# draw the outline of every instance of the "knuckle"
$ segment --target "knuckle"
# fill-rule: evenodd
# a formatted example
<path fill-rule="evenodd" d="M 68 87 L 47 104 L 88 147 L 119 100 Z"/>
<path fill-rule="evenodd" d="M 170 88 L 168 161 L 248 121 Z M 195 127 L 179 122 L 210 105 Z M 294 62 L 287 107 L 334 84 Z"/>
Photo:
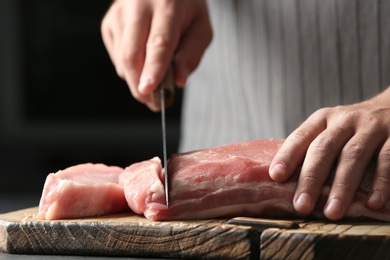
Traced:
<path fill-rule="evenodd" d="M 349 184 L 346 180 L 338 180 L 337 182 L 333 182 L 332 186 L 332 190 L 333 189 L 337 191 L 341 191 L 342 194 L 350 193 L 348 192 L 352 189 L 351 188 Z"/>
<path fill-rule="evenodd" d="M 322 108 L 321 108 L 317 110 L 313 113 L 313 116 L 316 117 L 322 118 L 327 116 L 330 113 L 331 109 L 332 108 L 326 107 Z"/>
<path fill-rule="evenodd" d="M 292 134 L 288 137 L 297 141 L 302 141 L 307 139 L 310 135 L 310 133 L 300 128 L 299 128 L 293 132 Z"/>
<path fill-rule="evenodd" d="M 377 111 L 366 111 L 362 110 L 361 112 L 360 110 L 361 121 L 361 125 L 362 125 L 368 130 L 366 131 L 375 132 L 379 132 L 383 130 L 384 126 L 386 127 L 386 124 L 384 124 L 383 118 L 381 118 Z"/>
<path fill-rule="evenodd" d="M 351 122 L 354 122 L 360 117 L 361 111 L 357 110 L 349 110 L 343 109 L 342 105 L 334 108 L 336 109 L 334 110 L 338 111 L 337 123 L 343 127 L 351 125 Z"/>
<path fill-rule="evenodd" d="M 311 148 L 316 150 L 320 152 L 326 152 L 330 150 L 334 150 L 335 146 L 336 148 L 336 143 L 335 139 L 328 136 L 319 136 L 312 142 L 311 147 Z"/>
<path fill-rule="evenodd" d="M 151 35 L 149 39 L 148 38 L 147 47 L 150 48 L 168 48 L 170 45 L 170 41 L 168 35 L 167 35 L 163 33 L 158 33 Z"/>
<path fill-rule="evenodd" d="M 349 145 L 345 146 L 342 152 L 343 156 L 345 156 L 346 159 L 351 159 L 358 160 L 363 158 L 365 154 L 365 149 L 363 145 L 358 143 L 356 143 Z"/>
<path fill-rule="evenodd" d="M 379 162 L 383 162 L 385 163 L 390 162 L 390 148 L 384 148 L 386 149 L 382 149 L 379 153 L 377 159 Z M 390 172 L 390 165 L 389 164 L 388 168 Z"/>
<path fill-rule="evenodd" d="M 123 64 L 127 67 L 135 67 L 141 63 L 143 58 L 143 54 L 140 50 L 136 51 L 123 50 L 121 53 L 120 58 L 121 64 Z"/>
<path fill-rule="evenodd" d="M 375 183 L 385 187 L 389 187 L 390 185 L 390 149 L 385 149 L 380 152 L 377 158 L 378 166 L 377 165 L 377 170 L 375 178 Z"/>
<path fill-rule="evenodd" d="M 390 176 L 387 172 L 386 174 L 378 174 L 376 177 L 376 182 L 380 184 L 380 186 L 387 187 L 389 186 L 390 182 Z"/>
<path fill-rule="evenodd" d="M 368 125 L 372 128 L 374 129 L 382 127 L 383 123 L 383 120 L 382 120 L 375 115 L 370 115 L 368 119 L 368 121 L 367 125 Z"/>
<path fill-rule="evenodd" d="M 310 115 L 309 119 L 313 120 L 317 122 L 320 122 L 324 120 L 325 119 L 329 118 L 334 112 L 335 108 L 329 107 L 322 107 L 324 108 L 317 109 L 314 113 Z"/>
<path fill-rule="evenodd" d="M 304 175 L 303 173 L 300 177 L 300 182 L 303 184 L 307 187 L 314 187 L 317 183 L 318 185 L 319 180 L 316 174 L 316 171 L 306 171 Z"/>

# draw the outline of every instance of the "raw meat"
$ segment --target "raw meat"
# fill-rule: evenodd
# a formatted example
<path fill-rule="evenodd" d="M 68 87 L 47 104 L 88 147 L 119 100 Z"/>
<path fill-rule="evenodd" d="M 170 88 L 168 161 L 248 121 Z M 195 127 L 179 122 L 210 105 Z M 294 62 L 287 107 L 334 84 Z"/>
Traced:
<path fill-rule="evenodd" d="M 118 175 L 123 172 L 122 168 L 114 166 L 109 166 L 102 164 L 95 164 L 87 163 L 70 167 L 64 170 L 49 174 L 46 179 L 39 205 L 39 212 L 36 218 L 45 219 L 55 219 L 74 218 L 96 216 L 105 214 L 121 212 L 128 208 L 123 189 L 118 183 Z"/>
<path fill-rule="evenodd" d="M 159 175 L 163 174 L 162 169 L 161 161 L 158 157 L 154 157 L 153 159 L 133 164 L 125 169 L 124 173 L 119 176 L 119 184 L 123 186 L 126 190 L 125 194 L 129 207 L 136 213 L 143 214 L 148 204 L 158 201 L 161 204 L 165 204 L 165 195 L 164 186 L 161 180 L 164 177 Z"/>
<path fill-rule="evenodd" d="M 276 183 L 268 176 L 268 171 L 271 160 L 282 144 L 283 140 L 268 139 L 229 144 L 220 147 L 174 155 L 170 159 L 168 165 L 171 178 L 170 205 L 168 209 L 165 205 L 165 200 L 163 180 L 164 169 L 162 169 L 160 160 L 156 158 L 147 161 L 136 163 L 126 168 L 120 176 L 120 184 L 124 186 L 125 195 L 131 209 L 138 214 L 144 214 L 146 218 L 154 220 L 204 219 L 209 218 L 243 216 L 276 217 L 299 216 L 293 207 L 292 202 L 298 179 L 298 172 L 289 180 L 283 183 Z M 363 217 L 390 221 L 390 204 L 381 210 L 375 211 L 368 209 L 365 205 L 373 170 L 372 168 L 358 191 L 346 215 L 349 218 L 358 218 Z M 322 213 L 329 189 L 329 182 L 324 188 L 313 216 L 324 219 Z"/>

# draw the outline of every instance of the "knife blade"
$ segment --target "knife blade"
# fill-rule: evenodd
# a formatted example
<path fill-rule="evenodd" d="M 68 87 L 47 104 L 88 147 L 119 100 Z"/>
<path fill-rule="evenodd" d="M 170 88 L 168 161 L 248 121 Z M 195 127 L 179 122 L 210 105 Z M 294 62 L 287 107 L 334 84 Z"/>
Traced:
<path fill-rule="evenodd" d="M 170 66 L 163 80 L 155 91 L 153 91 L 151 95 L 151 99 L 155 106 L 159 107 L 161 112 L 162 141 L 163 151 L 163 156 L 164 178 L 165 194 L 166 206 L 169 207 L 169 175 L 167 161 L 166 123 L 165 110 L 173 104 L 174 98 L 174 94 L 173 73 L 172 66 Z"/>

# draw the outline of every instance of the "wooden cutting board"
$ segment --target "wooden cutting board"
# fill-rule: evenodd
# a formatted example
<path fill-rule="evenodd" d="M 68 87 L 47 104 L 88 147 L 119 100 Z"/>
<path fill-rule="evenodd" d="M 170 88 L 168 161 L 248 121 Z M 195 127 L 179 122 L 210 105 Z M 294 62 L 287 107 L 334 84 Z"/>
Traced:
<path fill-rule="evenodd" d="M 340 222 L 334 223 L 323 221 L 283 220 L 276 220 L 252 218 L 243 218 L 191 221 L 168 221 L 160 222 L 148 220 L 132 213 L 126 213 L 92 218 L 50 221 L 38 220 L 34 217 L 39 209 L 36 207 L 0 215 L 0 250 L 7 253 L 30 254 L 90 255 L 177 258 L 216 259 L 390 259 L 390 224 L 381 222 Z"/>

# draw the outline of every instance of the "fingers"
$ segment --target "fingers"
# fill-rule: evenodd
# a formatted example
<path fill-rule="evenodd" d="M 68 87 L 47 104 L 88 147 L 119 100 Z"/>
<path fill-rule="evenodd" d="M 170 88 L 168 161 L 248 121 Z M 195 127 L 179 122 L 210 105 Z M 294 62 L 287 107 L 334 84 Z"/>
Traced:
<path fill-rule="evenodd" d="M 313 210 L 326 180 L 328 179 L 331 169 L 341 150 L 352 134 L 345 131 L 339 127 L 334 127 L 328 129 L 315 138 L 308 148 L 306 157 L 303 164 L 293 202 L 295 208 L 299 213 L 308 214 Z"/>
<path fill-rule="evenodd" d="M 200 7 L 204 9 L 197 18 L 196 22 L 192 23 L 192 24 L 187 31 L 182 37 L 174 57 L 175 79 L 175 84 L 178 86 L 185 86 L 188 77 L 196 68 L 199 64 L 202 56 L 212 39 L 212 30 L 207 10 L 207 6 L 203 2 L 204 6 Z"/>
<path fill-rule="evenodd" d="M 180 1 L 181 5 L 177 5 L 178 1 L 166 2 L 160 1 L 159 12 L 155 12 L 147 44 L 145 61 L 137 91 L 149 97 L 150 92 L 154 90 L 163 78 L 173 58 L 174 66 L 175 85 L 184 86 L 188 76 L 197 66 L 205 50 L 211 41 L 212 35 L 209 17 L 205 1 L 198 1 L 189 0 L 185 1 Z M 155 111 L 158 110 L 149 100 L 147 104 L 150 109 Z M 186 10 L 192 9 L 195 13 L 189 14 Z M 182 21 L 179 25 L 176 23 Z"/>
<path fill-rule="evenodd" d="M 138 89 L 139 79 L 144 63 L 146 52 L 145 47 L 148 37 L 152 14 L 150 8 L 146 5 L 141 4 L 137 1 L 131 1 L 126 4 L 132 4 L 132 8 L 125 8 L 124 10 L 122 23 L 124 26 L 117 51 L 116 61 L 116 68 L 118 73 L 122 72 L 133 96 L 139 101 L 143 103 L 147 102 L 148 98 L 141 94 Z"/>
<path fill-rule="evenodd" d="M 338 159 L 327 202 L 324 208 L 324 213 L 327 218 L 333 220 L 339 220 L 344 216 L 353 199 L 355 193 L 358 188 L 375 151 L 382 139 L 381 135 L 376 135 L 371 132 L 355 134 L 352 127 L 344 129 L 339 127 L 330 126 L 327 130 L 322 133 L 310 144 L 304 161 L 302 167 L 293 201 L 294 208 L 301 214 L 308 214 L 312 212 L 317 202 L 323 187 L 328 178 L 336 159 Z M 387 174 L 379 174 L 377 178 L 377 183 L 374 190 L 380 192 L 381 203 L 385 203 L 384 196 L 389 197 L 388 190 L 390 180 Z M 377 199 L 377 194 L 373 194 L 373 201 Z M 389 167 L 387 162 L 381 167 Z"/>
<path fill-rule="evenodd" d="M 371 131 L 366 133 L 356 134 L 346 143 L 341 152 L 339 158 L 336 168 L 335 176 L 333 180 L 332 185 L 324 211 L 325 216 L 329 219 L 334 220 L 340 220 L 345 214 L 353 199 L 354 195 L 360 184 L 368 166 L 377 147 L 381 140 L 379 135 L 372 135 Z"/>
<path fill-rule="evenodd" d="M 382 208 L 390 198 L 390 141 L 387 141 L 380 150 L 377 158 L 377 162 L 376 169 L 371 190 L 367 203 L 367 206 L 374 210 Z"/>
<path fill-rule="evenodd" d="M 152 14 L 149 6 L 144 1 L 132 1 L 134 0 L 122 1 L 114 1 L 102 22 L 101 29 L 103 41 L 111 59 L 119 76 L 126 81 L 133 96 L 141 102 L 145 102 L 145 98 L 138 91 L 137 87 L 144 62 L 145 52 L 145 47 L 148 36 L 151 18 Z"/>
<path fill-rule="evenodd" d="M 117 59 L 118 55 L 117 50 L 119 50 L 120 41 L 123 29 L 121 19 L 121 11 L 117 5 L 112 5 L 105 16 L 102 22 L 101 27 L 101 31 L 103 42 L 114 65 L 118 63 Z M 116 65 L 117 74 L 124 80 L 124 75 L 122 70 L 117 70 L 120 68 Z"/>
<path fill-rule="evenodd" d="M 155 107 L 150 99 L 150 93 L 155 90 L 163 78 L 173 59 L 174 65 L 175 81 L 176 85 L 184 85 L 188 76 L 198 65 L 201 57 L 211 40 L 211 28 L 205 0 L 158 1 L 146 0 L 115 0 L 102 21 L 101 31 L 104 43 L 119 76 L 126 80 L 132 94 L 137 100 L 145 104 L 152 110 L 156 111 L 160 108 Z"/>
<path fill-rule="evenodd" d="M 114 64 L 118 75 L 125 79 L 133 96 L 139 101 L 149 106 L 152 110 L 156 110 L 150 100 L 150 94 L 157 86 L 162 79 L 168 67 L 179 38 L 179 27 L 175 25 L 175 1 L 132 1 L 116 1 L 110 9 L 102 23 L 102 33 L 105 45 Z"/>
<path fill-rule="evenodd" d="M 290 135 L 272 161 L 270 169 L 270 177 L 277 181 L 286 181 L 298 167 L 302 164 L 293 204 L 298 213 L 307 214 L 312 213 L 325 184 L 328 180 L 334 166 L 334 177 L 331 184 L 327 202 L 324 208 L 324 213 L 327 218 L 333 220 L 341 219 L 345 214 L 353 199 L 356 191 L 361 183 L 368 166 L 372 160 L 375 153 L 379 154 L 375 176 L 370 196 L 366 204 L 373 209 L 378 209 L 384 206 L 390 196 L 390 141 L 382 145 L 388 136 L 385 126 L 387 125 L 378 115 L 367 113 L 365 108 L 358 113 L 354 107 L 321 109 L 308 118 L 299 128 Z"/>
<path fill-rule="evenodd" d="M 326 129 L 326 118 L 327 110 L 323 109 L 318 111 L 308 118 L 301 126 L 288 136 L 284 143 L 271 162 L 269 173 L 271 178 L 276 181 L 281 182 L 287 180 L 293 174 L 295 170 L 303 161 L 307 150 L 310 144 L 320 133 Z"/>
<path fill-rule="evenodd" d="M 160 5 L 165 5 L 158 8 L 159 11 L 154 14 L 146 46 L 146 55 L 144 64 L 138 87 L 138 91 L 142 94 L 146 95 L 151 93 L 158 85 L 162 80 L 172 59 L 174 51 L 178 45 L 180 28 L 175 25 L 175 17 L 176 13 L 175 6 L 173 1 L 169 2 L 159 1 Z"/>

